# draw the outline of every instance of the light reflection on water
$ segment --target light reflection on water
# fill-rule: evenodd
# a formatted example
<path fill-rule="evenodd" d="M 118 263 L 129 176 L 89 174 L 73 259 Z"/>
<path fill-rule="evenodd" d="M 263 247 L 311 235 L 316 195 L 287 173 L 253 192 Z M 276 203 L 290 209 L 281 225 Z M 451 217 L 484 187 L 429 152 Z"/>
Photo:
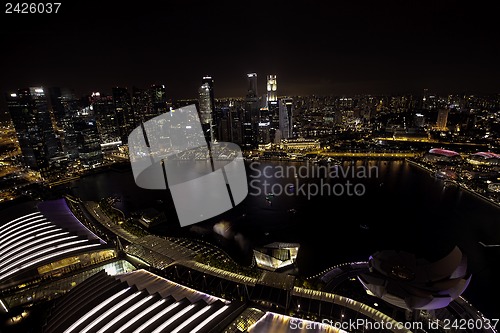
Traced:
<path fill-rule="evenodd" d="M 399 248 L 414 251 L 429 258 L 437 258 L 447 253 L 454 245 L 459 245 L 469 257 L 469 266 L 474 273 L 468 291 L 473 304 L 488 301 L 486 295 L 500 295 L 500 288 L 491 281 L 497 280 L 499 252 L 496 248 L 485 249 L 479 245 L 479 241 L 491 244 L 500 244 L 500 210 L 455 187 L 444 187 L 444 182 L 403 161 L 345 161 L 340 167 L 378 167 L 377 177 L 367 178 L 326 178 L 316 177 L 305 179 L 290 173 L 278 178 L 267 178 L 268 174 L 274 175 L 279 168 L 304 168 L 304 162 L 286 162 L 260 161 L 247 163 L 248 181 L 258 180 L 256 187 L 249 189 L 250 193 L 244 201 L 234 209 L 218 217 L 197 225 L 192 229 L 202 233 L 211 232 L 213 225 L 221 220 L 230 221 L 233 244 L 262 245 L 275 241 L 296 242 L 301 244 L 297 265 L 303 274 L 312 274 L 338 263 L 354 260 L 366 260 L 370 254 L 378 250 Z M 161 205 L 171 219 L 175 217 L 175 211 L 167 191 L 141 189 L 136 186 L 130 171 L 120 172 L 109 171 L 81 179 L 73 183 L 73 193 L 85 200 L 96 200 L 109 196 L 119 196 L 118 207 L 128 213 L 141 208 Z M 345 184 L 347 180 L 365 187 L 364 195 L 317 195 L 308 197 L 299 191 L 301 184 L 326 184 L 333 187 L 336 183 Z M 288 194 L 270 196 L 263 189 L 257 194 L 257 189 L 264 181 L 268 181 L 276 189 L 288 190 Z M 245 248 L 250 255 L 251 246 Z M 316 166 L 309 164 L 309 169 Z"/>

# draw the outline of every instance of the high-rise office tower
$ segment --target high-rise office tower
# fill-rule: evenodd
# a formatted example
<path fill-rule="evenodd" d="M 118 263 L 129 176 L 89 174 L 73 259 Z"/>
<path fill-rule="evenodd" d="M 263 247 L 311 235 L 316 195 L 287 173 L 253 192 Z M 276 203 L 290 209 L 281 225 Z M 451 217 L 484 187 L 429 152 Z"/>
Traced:
<path fill-rule="evenodd" d="M 202 85 L 208 85 L 208 91 L 210 104 L 211 114 L 211 132 L 210 130 L 211 137 L 211 141 L 220 140 L 221 136 L 221 124 L 222 110 L 216 107 L 215 101 L 214 88 L 214 79 L 210 76 L 204 76 L 202 79 Z"/>
<path fill-rule="evenodd" d="M 127 89 L 123 87 L 113 87 L 112 90 L 112 94 L 114 107 L 114 111 L 117 119 L 117 124 L 120 137 L 122 142 L 126 143 L 128 139 L 128 136 L 135 127 L 135 120 L 133 110 L 131 104 L 131 97 Z"/>
<path fill-rule="evenodd" d="M 217 139 L 221 141 L 230 142 L 234 142 L 231 136 L 231 108 L 226 105 L 220 107 L 217 111 Z"/>
<path fill-rule="evenodd" d="M 429 96 L 429 92 L 427 88 L 426 87 L 423 91 L 422 101 L 421 108 L 425 110 L 428 110 L 429 108 L 429 104 L 428 100 Z"/>
<path fill-rule="evenodd" d="M 214 142 L 214 137 L 212 125 L 213 118 L 212 120 L 213 111 L 211 102 L 210 97 L 210 93 L 211 89 L 208 83 L 203 83 L 198 91 L 199 110 L 199 114 L 202 127 L 203 131 L 208 142 Z"/>
<path fill-rule="evenodd" d="M 144 121 L 169 111 L 166 93 L 166 89 L 164 85 L 152 85 L 149 89 L 149 105 L 146 115 L 145 113 Z"/>
<path fill-rule="evenodd" d="M 413 122 L 415 127 L 419 128 L 423 128 L 425 125 L 425 118 L 424 114 L 420 113 L 415 113 L 414 115 Z"/>
<path fill-rule="evenodd" d="M 279 108 L 277 88 L 277 75 L 267 75 L 267 111 L 269 126 L 269 141 L 275 143 L 276 143 L 276 133 L 279 128 Z"/>
<path fill-rule="evenodd" d="M 138 125 L 140 121 L 145 121 L 144 117 L 147 113 L 149 105 L 149 98 L 148 91 L 134 86 L 132 89 L 132 105 L 135 123 L 133 127 L 134 128 Z"/>
<path fill-rule="evenodd" d="M 78 101 L 73 91 L 69 90 L 71 89 L 56 87 L 48 87 L 48 94 L 50 103 L 50 107 L 58 128 L 63 128 L 62 124 L 64 121 L 64 119 L 67 115 L 69 109 L 73 109 Z"/>
<path fill-rule="evenodd" d="M 243 138 L 243 144 L 245 149 L 253 149 L 257 147 L 258 141 L 258 133 L 259 131 L 258 126 L 260 119 L 260 108 L 258 95 L 257 90 L 257 73 L 251 73 L 247 75 L 248 85 L 247 92 L 245 100 L 245 114 L 243 122 L 242 130 Z"/>
<path fill-rule="evenodd" d="M 230 138 L 231 142 L 238 144 L 244 147 L 244 137 L 243 133 L 244 129 L 243 127 L 245 116 L 245 110 L 242 104 L 238 101 L 230 101 L 229 106 L 229 116 L 230 134 Z"/>
<path fill-rule="evenodd" d="M 279 102 L 277 101 L 271 101 L 268 103 L 269 125 L 269 134 L 270 142 L 275 143 L 279 143 L 279 139 L 277 140 L 276 136 L 277 130 L 278 132 L 280 126 L 279 125 L 280 116 L 279 109 Z"/>
<path fill-rule="evenodd" d="M 281 134 L 281 138 L 284 139 L 292 138 L 294 136 L 293 129 L 293 99 L 289 98 L 282 98 L 279 102 L 279 127 Z"/>
<path fill-rule="evenodd" d="M 214 79 L 210 76 L 204 76 L 202 79 L 202 85 L 208 85 L 209 92 L 210 106 L 211 109 L 213 113 L 215 109 L 214 84 Z"/>
<path fill-rule="evenodd" d="M 258 94 L 257 87 L 257 74 L 255 73 L 251 73 L 247 74 L 247 76 L 248 81 L 247 98 L 257 98 Z"/>
<path fill-rule="evenodd" d="M 100 136 L 98 130 L 97 124 L 91 115 L 82 115 L 75 119 L 73 124 L 76 137 L 79 159 L 83 167 L 88 168 L 93 168 L 99 165 L 103 162 L 103 156 L 100 141 Z"/>
<path fill-rule="evenodd" d="M 97 92 L 93 92 L 90 98 L 91 109 L 95 117 L 100 137 L 101 144 L 107 148 L 111 148 L 121 143 L 121 139 L 118 119 L 114 105 L 112 96 L 107 96 Z"/>
<path fill-rule="evenodd" d="M 278 100 L 277 95 L 277 79 L 276 75 L 267 75 L 267 104 L 268 104 L 273 101 L 277 101 Z"/>
<path fill-rule="evenodd" d="M 267 144 L 271 142 L 270 131 L 270 117 L 269 108 L 267 107 L 263 107 L 259 109 L 260 113 L 260 119 L 258 125 L 258 143 L 261 144 Z"/>
<path fill-rule="evenodd" d="M 207 82 L 201 85 L 201 86 L 198 90 L 198 101 L 200 105 L 200 120 L 202 124 L 210 124 L 212 121 L 212 114 L 213 110 L 212 108 L 212 104 L 210 100 L 210 87 Z"/>
<path fill-rule="evenodd" d="M 74 122 L 80 108 L 80 102 L 76 97 L 73 91 L 66 88 L 54 87 L 49 87 L 50 106 L 56 122 L 56 131 L 60 137 L 64 154 L 68 157 L 71 162 L 78 158 L 78 150 L 76 140 L 76 135 L 74 131 Z"/>
<path fill-rule="evenodd" d="M 441 108 L 443 109 L 439 109 L 437 117 L 436 126 L 437 129 L 441 130 L 445 130 L 447 127 L 448 112 L 449 112 L 448 108 Z"/>
<path fill-rule="evenodd" d="M 166 89 L 164 85 L 153 85 L 146 89 L 142 89 L 134 86 L 132 89 L 132 101 L 131 101 L 133 113 L 134 124 L 131 128 L 135 128 L 140 122 L 144 122 L 159 115 L 169 111 L 170 109 L 166 94 Z"/>
<path fill-rule="evenodd" d="M 8 109 L 16 132 L 23 157 L 23 163 L 27 166 L 41 172 L 42 176 L 48 171 L 49 160 L 57 155 L 59 151 L 59 145 L 55 135 L 53 126 L 48 106 L 48 102 L 43 87 L 29 87 L 31 88 L 20 89 L 15 93 L 9 93 L 6 97 Z"/>

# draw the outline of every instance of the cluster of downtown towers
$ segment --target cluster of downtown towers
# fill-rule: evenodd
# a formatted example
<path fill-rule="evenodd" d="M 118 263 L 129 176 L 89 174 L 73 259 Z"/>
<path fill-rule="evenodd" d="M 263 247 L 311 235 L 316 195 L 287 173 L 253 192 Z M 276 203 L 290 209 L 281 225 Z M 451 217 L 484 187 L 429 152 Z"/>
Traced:
<path fill-rule="evenodd" d="M 42 177 L 48 178 L 61 172 L 61 165 L 78 162 L 79 167 L 87 169 L 102 165 L 105 151 L 127 143 L 129 133 L 143 122 L 170 110 L 190 104 L 197 104 L 201 123 L 208 141 L 227 141 L 237 143 L 244 149 L 255 149 L 258 144 L 275 143 L 293 136 L 292 116 L 293 110 L 293 102 L 291 98 L 278 98 L 276 75 L 267 75 L 267 94 L 259 97 L 257 89 L 257 73 L 247 74 L 248 88 L 244 99 L 234 99 L 216 106 L 214 95 L 214 79 L 208 76 L 203 77 L 197 99 L 173 102 L 167 98 L 167 92 L 164 85 L 153 85 L 147 89 L 132 88 L 132 94 L 124 87 L 113 87 L 111 96 L 95 92 L 88 96 L 78 97 L 69 89 L 54 87 L 46 89 L 42 87 L 30 87 L 6 94 L 7 105 L 17 136 L 22 154 L 22 163 L 33 170 L 39 171 Z"/>

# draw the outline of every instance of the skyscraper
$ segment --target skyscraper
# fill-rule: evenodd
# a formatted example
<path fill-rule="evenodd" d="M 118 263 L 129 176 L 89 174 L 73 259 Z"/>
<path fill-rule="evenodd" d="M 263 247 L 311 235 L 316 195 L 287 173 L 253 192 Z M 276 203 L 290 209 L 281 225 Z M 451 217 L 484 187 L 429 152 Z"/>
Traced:
<path fill-rule="evenodd" d="M 101 144 L 105 147 L 112 147 L 121 143 L 121 139 L 118 119 L 114 105 L 112 96 L 107 96 L 97 92 L 93 92 L 90 98 L 91 108 L 95 117 L 100 137 Z"/>
<path fill-rule="evenodd" d="M 59 136 L 62 144 L 62 149 L 64 153 L 69 159 L 71 161 L 78 159 L 78 152 L 76 140 L 76 135 L 74 129 L 74 121 L 78 114 L 80 107 L 80 102 L 76 97 L 73 91 L 66 88 L 54 87 L 49 87 L 50 106 L 56 122 L 56 132 Z"/>
<path fill-rule="evenodd" d="M 209 91 L 209 96 L 211 112 L 211 119 L 212 117 L 211 126 L 211 130 L 210 132 L 212 141 L 216 140 L 220 140 L 221 136 L 221 125 L 223 114 L 222 116 L 222 111 L 220 108 L 216 108 L 215 100 L 214 87 L 214 79 L 210 76 L 204 76 L 202 79 L 202 85 L 208 85 Z"/>
<path fill-rule="evenodd" d="M 214 136 L 212 126 L 213 117 L 212 119 L 213 112 L 210 94 L 211 91 L 209 83 L 203 83 L 198 90 L 199 112 L 200 119 L 203 131 L 208 142 L 214 142 Z"/>
<path fill-rule="evenodd" d="M 277 80 L 276 75 L 267 75 L 267 102 L 268 104 L 273 101 L 277 101 L 278 100 L 277 95 Z"/>
<path fill-rule="evenodd" d="M 145 116 L 144 122 L 145 121 L 153 117 L 164 113 L 168 111 L 169 109 L 167 101 L 166 90 L 165 85 L 152 85 L 149 90 L 149 101 L 150 105 Z"/>
<path fill-rule="evenodd" d="M 135 128 L 140 122 L 144 122 L 159 115 L 169 111 L 170 109 L 166 94 L 166 89 L 164 85 L 153 85 L 146 89 L 139 88 L 134 86 L 132 89 L 132 105 L 134 124 L 131 128 Z"/>
<path fill-rule="evenodd" d="M 281 134 L 281 138 L 285 139 L 292 138 L 294 134 L 293 133 L 293 99 L 289 98 L 284 98 L 279 100 L 279 126 Z"/>
<path fill-rule="evenodd" d="M 253 149 L 257 147 L 258 139 L 258 133 L 259 131 L 258 126 L 260 119 L 260 111 L 259 100 L 257 90 L 257 73 L 251 73 L 247 75 L 248 85 L 247 92 L 245 100 L 245 114 L 242 127 L 243 141 L 244 148 L 249 149 Z"/>
<path fill-rule="evenodd" d="M 214 87 L 214 81 L 212 77 L 210 76 L 204 76 L 202 79 L 202 85 L 207 84 L 209 89 L 209 92 L 210 106 L 213 113 L 215 110 L 215 106 Z"/>
<path fill-rule="evenodd" d="M 247 74 L 247 76 L 248 81 L 247 98 L 257 98 L 258 94 L 257 89 L 257 74 L 255 73 L 251 73 Z"/>
<path fill-rule="evenodd" d="M 135 127 L 135 120 L 133 110 L 131 104 L 131 97 L 127 89 L 123 87 L 112 87 L 112 93 L 114 108 L 114 110 L 117 120 L 118 131 L 122 142 L 126 143 L 128 139 L 128 136 Z"/>
<path fill-rule="evenodd" d="M 276 139 L 276 134 L 279 129 L 279 118 L 280 120 L 279 111 L 279 107 L 277 89 L 277 79 L 276 75 L 267 75 L 267 110 L 269 126 L 269 141 L 275 143 L 279 143 L 280 138 Z"/>
<path fill-rule="evenodd" d="M 79 158 L 83 167 L 88 168 L 93 168 L 99 165 L 103 162 L 103 157 L 97 125 L 95 120 L 89 115 L 81 115 L 80 117 L 76 118 L 73 125 L 76 136 Z"/>
<path fill-rule="evenodd" d="M 41 172 L 42 176 L 48 171 L 49 160 L 57 155 L 59 151 L 59 146 L 54 131 L 49 111 L 47 99 L 43 87 L 29 87 L 31 88 L 20 89 L 15 93 L 11 93 L 6 96 L 9 112 L 14 125 L 23 157 L 23 163 L 27 166 Z"/>
<path fill-rule="evenodd" d="M 231 142 L 238 144 L 244 147 L 244 133 L 243 135 L 244 128 L 245 110 L 243 105 L 238 101 L 231 101 L 229 104 L 229 116 L 230 134 L 230 138 Z"/>
<path fill-rule="evenodd" d="M 448 109 L 446 108 L 441 108 L 443 109 L 439 109 L 437 117 L 436 128 L 440 130 L 445 130 L 447 127 Z"/>

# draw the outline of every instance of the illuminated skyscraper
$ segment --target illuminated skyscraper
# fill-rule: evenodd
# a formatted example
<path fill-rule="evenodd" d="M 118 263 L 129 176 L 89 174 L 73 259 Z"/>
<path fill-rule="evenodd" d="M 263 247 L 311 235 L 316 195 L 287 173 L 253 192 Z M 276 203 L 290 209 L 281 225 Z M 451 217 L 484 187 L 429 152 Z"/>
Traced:
<path fill-rule="evenodd" d="M 277 79 L 276 75 L 267 75 L 267 114 L 268 116 L 266 121 L 269 122 L 269 141 L 275 143 L 279 143 L 279 138 L 276 137 L 276 134 L 279 129 L 279 118 L 280 120 L 279 111 L 279 105 L 277 91 Z"/>
<path fill-rule="evenodd" d="M 211 102 L 210 93 L 211 91 L 209 83 L 203 83 L 198 91 L 199 95 L 199 114 L 202 127 L 203 131 L 208 142 L 213 142 L 214 140 L 212 125 L 213 121 L 212 115 L 213 115 L 212 103 Z"/>
<path fill-rule="evenodd" d="M 93 92 L 90 98 L 91 108 L 95 117 L 100 137 L 101 143 L 104 147 L 111 148 L 121 143 L 121 139 L 118 119 L 114 105 L 112 96 L 107 96 L 97 92 Z"/>
<path fill-rule="evenodd" d="M 57 155 L 59 151 L 59 145 L 55 135 L 48 106 L 48 102 L 43 87 L 29 87 L 31 88 L 19 89 L 17 93 L 10 93 L 6 96 L 9 112 L 14 125 L 23 157 L 23 161 L 25 165 L 41 172 L 42 177 L 47 170 L 49 165 L 49 160 Z"/>
<path fill-rule="evenodd" d="M 247 76 L 248 81 L 247 98 L 257 98 L 258 94 L 257 89 L 257 74 L 255 73 L 251 73 L 247 74 Z"/>
<path fill-rule="evenodd" d="M 289 98 L 284 98 L 279 100 L 279 127 L 281 134 L 281 138 L 284 139 L 292 138 L 294 134 L 293 133 L 293 99 Z"/>
<path fill-rule="evenodd" d="M 245 116 L 245 110 L 243 104 L 238 101 L 231 101 L 229 104 L 229 109 L 230 141 L 240 145 L 244 147 L 244 137 L 243 132 L 244 128 L 243 127 Z"/>
<path fill-rule="evenodd" d="M 277 80 L 276 75 L 268 75 L 267 78 L 267 103 L 278 100 L 277 95 Z"/>
<path fill-rule="evenodd" d="M 74 129 L 74 122 L 80 108 L 80 102 L 72 91 L 65 88 L 49 87 L 50 106 L 56 122 L 56 132 L 60 137 L 64 154 L 66 156 L 72 161 L 76 160 L 78 157 L 78 152 L 76 140 L 76 135 Z"/>
<path fill-rule="evenodd" d="M 122 142 L 127 142 L 129 133 L 135 128 L 135 121 L 132 107 L 131 102 L 131 97 L 127 89 L 123 87 L 113 87 L 112 92 L 114 110 L 117 120 L 117 124 L 120 137 Z"/>
<path fill-rule="evenodd" d="M 443 109 L 439 109 L 437 117 L 436 127 L 440 130 L 445 130 L 447 127 L 448 109 L 446 108 L 441 108 Z"/>
<path fill-rule="evenodd" d="M 207 84 L 209 89 L 210 107 L 213 113 L 215 111 L 215 107 L 214 88 L 214 81 L 212 77 L 210 76 L 204 76 L 202 79 L 202 85 L 203 85 Z"/>
<path fill-rule="evenodd" d="M 167 100 L 166 93 L 166 89 L 164 85 L 153 85 L 146 89 L 139 88 L 134 86 L 132 89 L 131 103 L 133 112 L 134 126 L 131 128 L 135 128 L 140 122 L 144 122 L 159 115 L 169 111 L 170 110 L 170 106 Z"/>
<path fill-rule="evenodd" d="M 73 125 L 77 143 L 79 160 L 80 160 L 83 167 L 88 168 L 93 168 L 103 163 L 103 156 L 100 141 L 100 137 L 96 122 L 90 115 L 83 115 L 77 118 L 76 118 Z"/>
<path fill-rule="evenodd" d="M 212 105 L 210 99 L 210 87 L 207 83 L 203 83 L 205 84 L 202 84 L 198 91 L 199 94 L 200 120 L 202 124 L 210 124 L 212 121 L 212 111 L 213 113 Z"/>
<path fill-rule="evenodd" d="M 148 120 L 155 116 L 162 114 L 170 110 L 167 102 L 166 89 L 164 85 L 152 85 L 149 90 L 149 105 L 143 120 L 144 121 Z"/>
<path fill-rule="evenodd" d="M 223 115 L 222 114 L 222 110 L 216 108 L 215 102 L 214 91 L 214 79 L 210 76 L 204 76 L 202 79 L 202 86 L 207 85 L 208 87 L 209 101 L 211 113 L 211 124 L 210 137 L 212 141 L 220 140 L 221 136 L 221 124 Z M 200 105 L 201 107 L 201 100 Z"/>
<path fill-rule="evenodd" d="M 258 135 L 259 129 L 258 127 L 260 119 L 260 111 L 259 100 L 257 90 L 257 73 L 251 73 L 247 74 L 248 86 L 247 92 L 245 100 L 245 114 L 242 129 L 243 138 L 243 142 L 244 148 L 249 149 L 253 149 L 257 147 L 258 139 Z"/>

